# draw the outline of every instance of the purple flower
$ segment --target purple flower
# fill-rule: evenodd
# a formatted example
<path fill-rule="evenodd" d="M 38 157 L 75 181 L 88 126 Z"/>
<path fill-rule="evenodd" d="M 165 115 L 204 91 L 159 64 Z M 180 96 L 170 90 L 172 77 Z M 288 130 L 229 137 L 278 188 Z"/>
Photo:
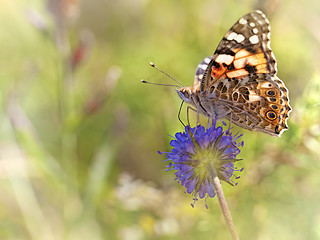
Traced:
<path fill-rule="evenodd" d="M 176 170 L 176 179 L 180 184 L 186 188 L 186 192 L 194 195 L 194 202 L 191 207 L 193 207 L 199 196 L 200 199 L 215 196 L 215 191 L 213 185 L 213 177 L 218 176 L 220 180 L 227 182 L 233 186 L 238 185 L 230 179 L 233 175 L 236 179 L 240 178 L 234 175 L 234 171 L 242 171 L 243 169 L 237 169 L 234 165 L 235 162 L 242 159 L 236 159 L 236 157 L 240 152 L 239 146 L 243 146 L 243 141 L 236 143 L 237 139 L 243 135 L 234 134 L 234 137 L 228 128 L 225 132 L 221 126 L 216 127 L 216 121 L 213 121 L 211 127 L 207 129 L 199 124 L 195 129 L 188 126 L 185 127 L 185 131 L 176 133 L 174 138 L 169 144 L 174 148 L 167 155 L 167 161 L 171 161 L 166 167 L 166 171 L 171 170 Z"/>

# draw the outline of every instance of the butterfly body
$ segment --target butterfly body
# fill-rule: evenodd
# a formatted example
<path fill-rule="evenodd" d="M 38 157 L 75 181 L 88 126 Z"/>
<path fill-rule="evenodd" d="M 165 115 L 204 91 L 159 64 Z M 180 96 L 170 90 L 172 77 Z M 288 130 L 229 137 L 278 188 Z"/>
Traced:
<path fill-rule="evenodd" d="M 226 118 L 233 123 L 245 129 L 260 131 L 275 136 L 280 136 L 282 132 L 288 128 L 286 123 L 291 109 L 289 104 L 288 91 L 284 84 L 276 75 L 277 71 L 275 58 L 270 47 L 270 27 L 269 22 L 265 15 L 260 11 L 256 11 L 246 15 L 239 19 L 223 38 L 212 57 L 207 57 L 199 64 L 196 72 L 193 86 L 189 87 L 184 87 L 177 90 L 180 97 L 186 102 L 191 104 L 199 113 L 211 118 Z"/>

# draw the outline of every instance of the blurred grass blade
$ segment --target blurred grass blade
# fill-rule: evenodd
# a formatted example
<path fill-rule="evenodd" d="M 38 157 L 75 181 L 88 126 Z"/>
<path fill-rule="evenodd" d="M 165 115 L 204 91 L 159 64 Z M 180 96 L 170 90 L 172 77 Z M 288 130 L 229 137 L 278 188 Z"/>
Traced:
<path fill-rule="evenodd" d="M 32 239 L 54 240 L 55 238 L 52 236 L 57 236 L 57 234 L 54 235 L 50 227 L 49 222 L 46 217 L 37 199 L 37 195 L 32 186 L 28 172 L 26 168 L 25 161 L 29 159 L 22 155 L 20 149 L 15 149 L 15 154 L 19 153 L 19 156 L 14 159 L 15 161 L 19 161 L 19 176 L 11 175 L 11 170 L 10 165 L 6 164 L 2 164 L 2 167 L 5 168 L 15 199 L 22 213 L 24 219 L 25 225 Z"/>
<path fill-rule="evenodd" d="M 17 98 L 13 94 L 9 94 L 6 104 L 6 110 L 8 115 L 18 143 L 21 147 L 24 152 L 29 156 L 37 168 L 40 170 L 51 179 L 51 183 L 58 184 L 61 186 L 63 185 L 62 181 L 62 177 L 60 165 L 55 160 L 43 147 L 40 141 L 37 136 L 36 132 L 31 123 L 23 111 L 19 104 Z"/>

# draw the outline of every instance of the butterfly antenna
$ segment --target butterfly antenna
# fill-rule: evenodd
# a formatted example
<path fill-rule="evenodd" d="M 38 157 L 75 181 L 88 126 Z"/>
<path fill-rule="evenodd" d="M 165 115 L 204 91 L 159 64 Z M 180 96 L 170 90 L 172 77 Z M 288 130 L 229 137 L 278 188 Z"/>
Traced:
<path fill-rule="evenodd" d="M 165 75 L 172 79 L 178 83 L 183 87 L 185 86 L 181 83 L 181 82 L 165 72 L 157 67 L 158 66 L 155 66 L 153 62 L 150 62 L 150 66 L 156 69 Z"/>
<path fill-rule="evenodd" d="M 141 82 L 144 83 L 156 85 L 165 86 L 176 87 L 180 88 L 182 86 L 171 84 L 167 84 L 155 83 L 146 81 L 142 79 Z"/>

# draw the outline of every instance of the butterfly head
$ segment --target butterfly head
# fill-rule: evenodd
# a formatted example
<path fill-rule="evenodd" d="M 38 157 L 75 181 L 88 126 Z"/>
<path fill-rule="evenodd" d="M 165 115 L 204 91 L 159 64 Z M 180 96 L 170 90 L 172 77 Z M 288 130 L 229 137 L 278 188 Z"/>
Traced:
<path fill-rule="evenodd" d="M 183 87 L 184 88 L 176 89 L 176 90 L 179 96 L 183 101 L 187 103 L 191 103 L 192 102 L 191 93 L 190 89 Z"/>
<path fill-rule="evenodd" d="M 183 87 L 179 89 L 176 89 L 177 92 L 179 96 L 184 102 L 195 105 L 195 100 L 194 96 L 198 93 L 198 88 L 196 86 L 192 86 L 190 87 Z"/>

